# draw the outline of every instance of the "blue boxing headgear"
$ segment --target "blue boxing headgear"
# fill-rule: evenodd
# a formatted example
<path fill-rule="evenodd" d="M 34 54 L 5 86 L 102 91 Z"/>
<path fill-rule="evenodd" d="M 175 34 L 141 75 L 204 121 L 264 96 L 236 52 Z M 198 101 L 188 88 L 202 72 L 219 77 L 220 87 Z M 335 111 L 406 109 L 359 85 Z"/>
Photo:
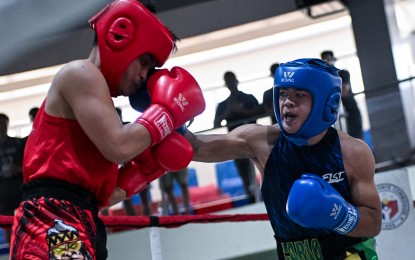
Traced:
<path fill-rule="evenodd" d="M 148 72 L 146 77 L 147 81 L 145 82 L 145 86 L 143 86 L 137 91 L 133 94 L 129 96 L 129 101 L 132 108 L 138 112 L 142 113 L 143 112 L 151 105 L 151 101 L 147 88 L 147 82 L 150 77 L 155 73 L 161 69 L 151 68 Z"/>
<path fill-rule="evenodd" d="M 319 134 L 334 124 L 337 119 L 340 104 L 342 80 L 338 75 L 339 70 L 335 67 L 327 64 L 323 61 L 319 59 L 312 59 L 304 58 L 281 64 L 276 70 L 274 80 L 274 111 L 280 127 L 288 140 L 299 146 L 306 145 L 308 139 Z M 294 88 L 308 91 L 312 97 L 312 107 L 309 116 L 298 131 L 294 133 L 288 133 L 284 130 L 280 114 L 279 101 L 279 89 Z"/>

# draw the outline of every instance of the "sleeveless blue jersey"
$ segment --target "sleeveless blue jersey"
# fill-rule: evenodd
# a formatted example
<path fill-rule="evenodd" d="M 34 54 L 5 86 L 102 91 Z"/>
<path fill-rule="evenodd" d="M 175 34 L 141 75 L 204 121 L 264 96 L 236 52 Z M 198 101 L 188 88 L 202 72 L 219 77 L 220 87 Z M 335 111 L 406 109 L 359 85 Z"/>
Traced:
<path fill-rule="evenodd" d="M 319 238 L 334 234 L 336 236 L 334 232 L 328 229 L 321 229 L 305 228 L 290 220 L 286 211 L 286 204 L 289 193 L 293 183 L 305 173 L 312 173 L 320 176 L 328 182 L 350 203 L 350 189 L 348 179 L 344 169 L 339 137 L 336 129 L 331 127 L 321 141 L 315 145 L 299 147 L 290 142 L 281 134 L 275 143 L 264 170 L 264 176 L 261 189 L 262 194 L 269 218 L 277 240 L 293 240 L 305 238 Z"/>

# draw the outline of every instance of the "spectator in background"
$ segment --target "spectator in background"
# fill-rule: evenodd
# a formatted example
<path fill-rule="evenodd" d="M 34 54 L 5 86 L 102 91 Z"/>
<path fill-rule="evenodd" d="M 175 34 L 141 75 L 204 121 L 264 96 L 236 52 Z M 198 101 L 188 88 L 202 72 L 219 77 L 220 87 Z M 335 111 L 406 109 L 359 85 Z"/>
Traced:
<path fill-rule="evenodd" d="M 21 188 L 23 183 L 22 169 L 22 165 L 24 146 L 24 139 L 8 136 L 7 130 L 8 132 L 9 119 L 6 114 L 0 114 L 0 161 L 1 165 L 0 172 L 0 215 L 13 216 L 15 209 L 19 206 L 22 196 Z M 5 229 L 5 237 L 7 242 L 10 243 L 10 239 L 11 229 Z"/>
<path fill-rule="evenodd" d="M 38 107 L 34 107 L 29 110 L 28 115 L 31 123 L 32 125 L 34 121 L 39 109 Z M 23 144 L 25 147 L 27 140 L 28 136 L 27 136 L 23 138 Z"/>
<path fill-rule="evenodd" d="M 34 107 L 30 109 L 29 112 L 29 118 L 31 123 L 33 123 L 38 112 L 39 108 L 38 107 Z"/>
<path fill-rule="evenodd" d="M 222 126 L 222 121 L 226 119 L 226 125 L 229 132 L 237 127 L 245 124 L 256 123 L 256 118 L 263 112 L 262 107 L 256 98 L 251 94 L 247 94 L 238 90 L 238 86 L 239 82 L 233 72 L 228 71 L 224 75 L 225 86 L 229 89 L 230 93 L 229 97 L 225 100 L 219 103 L 216 110 L 214 121 L 214 127 L 217 128 Z M 252 162 L 246 158 L 236 159 L 235 162 L 239 174 L 243 182 L 245 192 L 248 197 L 250 203 L 255 203 L 257 196 L 257 187 L 255 175 L 255 168 Z"/>
<path fill-rule="evenodd" d="M 272 124 L 276 124 L 277 122 L 274 111 L 273 98 L 273 85 L 270 89 L 266 90 L 263 94 L 263 101 L 262 106 L 264 111 L 266 115 L 268 115 L 271 119 Z M 280 63 L 275 63 L 271 65 L 270 70 L 270 75 L 273 79 L 274 78 L 275 70 L 278 68 L 279 64 Z"/>
<path fill-rule="evenodd" d="M 350 74 L 347 70 L 340 70 L 338 73 L 342 80 L 342 93 L 341 97 L 342 103 L 346 113 L 347 133 L 351 136 L 359 139 L 363 139 L 363 132 L 362 119 L 360 111 L 351 89 Z M 321 59 L 330 65 L 334 65 L 337 60 L 334 56 L 333 52 L 330 50 L 321 52 Z"/>
<path fill-rule="evenodd" d="M 141 215 L 145 216 L 149 216 L 152 215 L 152 212 L 150 204 L 150 191 L 151 185 L 150 183 L 147 187 L 142 190 L 139 194 L 142 208 L 141 209 Z M 131 200 L 131 199 L 124 201 L 124 207 L 128 208 L 127 207 L 126 203 L 132 203 Z"/>
<path fill-rule="evenodd" d="M 190 204 L 190 200 L 188 186 L 188 171 L 187 167 L 177 172 L 169 172 L 159 178 L 159 183 L 162 194 L 163 202 L 165 206 L 164 209 L 166 209 L 166 213 L 168 213 L 169 205 L 172 205 L 173 215 L 179 215 L 180 213 L 178 205 L 176 198 L 174 194 L 174 180 L 176 180 L 180 187 L 182 192 L 183 203 L 184 209 L 184 214 L 188 215 L 191 214 Z M 167 195 L 167 200 L 165 199 Z"/>

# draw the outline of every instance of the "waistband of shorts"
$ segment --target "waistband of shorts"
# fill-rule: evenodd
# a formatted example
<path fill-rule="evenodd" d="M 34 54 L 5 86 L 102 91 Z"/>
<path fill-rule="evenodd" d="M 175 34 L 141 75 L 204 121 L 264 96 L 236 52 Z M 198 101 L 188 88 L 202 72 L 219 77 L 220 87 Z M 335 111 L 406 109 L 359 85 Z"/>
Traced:
<path fill-rule="evenodd" d="M 60 200 L 65 200 L 84 209 L 89 210 L 95 213 L 99 212 L 98 211 L 98 204 L 97 200 L 93 194 L 89 191 L 84 188 L 77 185 L 72 184 L 65 181 L 50 179 L 36 179 L 28 182 L 24 184 L 22 189 L 23 193 L 23 200 L 30 200 L 30 199 L 43 197 L 50 198 L 54 198 Z"/>
<path fill-rule="evenodd" d="M 0 175 L 0 180 L 3 181 L 14 181 L 19 180 L 23 181 L 23 177 L 22 173 L 18 173 L 20 174 L 17 174 L 6 177 Z"/>
<path fill-rule="evenodd" d="M 346 249 L 350 247 L 355 244 L 359 243 L 367 239 L 364 238 L 358 238 L 335 234 L 331 234 L 323 237 L 301 238 L 293 240 L 283 240 L 276 237 L 277 247 L 278 254 L 280 258 L 278 259 L 285 259 L 284 256 L 288 251 L 292 250 L 296 251 L 300 249 L 300 251 L 308 249 L 312 254 L 319 255 L 325 259 L 343 259 L 343 254 L 346 254 Z M 321 259 L 317 257 L 311 259 Z"/>

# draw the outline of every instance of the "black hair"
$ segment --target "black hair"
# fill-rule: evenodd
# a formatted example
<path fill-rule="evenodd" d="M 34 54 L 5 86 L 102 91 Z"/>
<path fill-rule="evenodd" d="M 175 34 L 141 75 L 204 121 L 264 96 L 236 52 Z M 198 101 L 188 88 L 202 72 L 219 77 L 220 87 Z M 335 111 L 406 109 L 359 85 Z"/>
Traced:
<path fill-rule="evenodd" d="M 5 121 L 8 125 L 9 119 L 9 118 L 6 114 L 0 113 L 0 120 Z"/>
<path fill-rule="evenodd" d="M 145 3 L 141 2 L 141 4 L 143 4 L 148 10 L 154 14 L 156 14 L 157 11 L 156 8 L 155 4 L 150 3 L 150 0 L 146 0 L 148 1 Z"/>
<path fill-rule="evenodd" d="M 224 73 L 224 79 L 229 77 L 233 77 L 236 78 L 236 77 L 235 73 L 231 71 L 228 71 Z"/>
<path fill-rule="evenodd" d="M 329 50 L 324 50 L 326 51 L 321 52 L 320 56 L 321 56 L 322 59 L 324 56 L 330 56 L 334 57 L 334 55 L 333 51 Z"/>
<path fill-rule="evenodd" d="M 271 76 L 274 77 L 275 72 L 277 68 L 278 68 L 280 64 L 279 63 L 275 63 L 271 65 L 270 70 Z"/>
<path fill-rule="evenodd" d="M 225 85 L 229 88 L 227 89 L 233 88 L 237 88 L 239 82 L 234 72 L 230 71 L 228 71 L 224 73 L 224 77 Z"/>
<path fill-rule="evenodd" d="M 34 107 L 30 109 L 28 114 L 34 118 L 35 118 L 36 114 L 37 115 L 39 108 L 38 107 Z"/>

